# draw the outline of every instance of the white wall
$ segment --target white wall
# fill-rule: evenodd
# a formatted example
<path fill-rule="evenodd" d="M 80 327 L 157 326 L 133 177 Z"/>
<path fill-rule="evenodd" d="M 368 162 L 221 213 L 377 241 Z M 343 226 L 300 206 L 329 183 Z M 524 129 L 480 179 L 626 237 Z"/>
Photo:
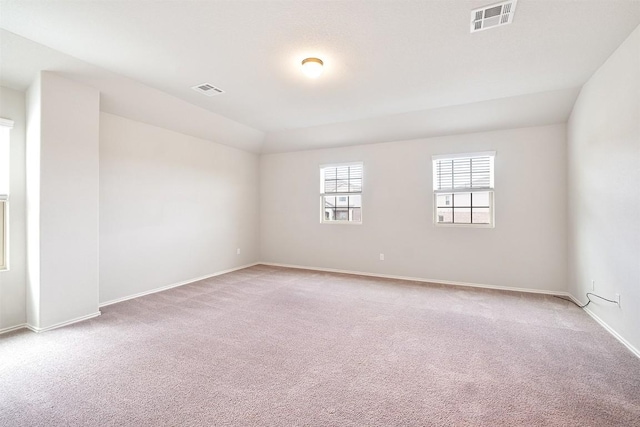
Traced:
<path fill-rule="evenodd" d="M 41 124 L 41 77 L 39 74 L 26 92 L 26 110 L 27 114 L 25 159 L 26 189 L 26 226 L 27 248 L 26 283 L 26 312 L 27 322 L 36 325 L 40 324 L 40 248 L 39 244 L 40 234 L 40 166 Z"/>
<path fill-rule="evenodd" d="M 258 257 L 258 155 L 106 113 L 100 114 L 100 302 L 103 303 L 255 262 Z M 241 248 L 241 255 L 236 254 L 236 248 Z"/>
<path fill-rule="evenodd" d="M 28 311 L 28 324 L 35 329 L 45 329 L 55 325 L 98 313 L 98 192 L 99 92 L 95 89 L 61 77 L 51 72 L 42 72 L 38 83 L 29 93 L 29 110 L 38 109 L 38 102 L 32 100 L 39 97 L 39 110 L 40 129 L 30 127 L 36 134 L 28 136 L 27 179 L 40 184 L 28 187 L 30 200 L 35 200 L 33 208 L 38 213 L 28 217 L 29 255 L 29 288 L 34 291 L 27 296 L 34 311 Z"/>
<path fill-rule="evenodd" d="M 0 87 L 0 117 L 13 120 L 14 126 L 10 134 L 10 172 L 9 253 L 10 264 L 8 271 L 0 271 L 0 330 L 22 324 L 26 322 L 26 310 L 25 306 L 26 288 L 26 236 L 25 213 L 25 133 L 26 119 L 25 94 L 8 88 Z"/>
<path fill-rule="evenodd" d="M 569 209 L 568 224 L 570 293 L 586 303 L 585 293 L 591 291 L 591 281 L 595 279 L 595 293 L 613 299 L 616 292 L 621 295 L 621 307 L 595 300 L 588 308 L 637 349 L 640 349 L 640 27 L 638 27 L 601 67 L 583 87 L 568 123 L 568 183 Z"/>
<path fill-rule="evenodd" d="M 338 269 L 440 280 L 554 291 L 566 291 L 566 184 L 565 177 L 566 143 L 565 124 L 556 125 L 330 149 L 266 155 L 261 157 L 261 253 L 263 261 L 277 263 Z M 495 170 L 495 209 L 496 227 L 492 229 L 437 227 L 433 225 L 432 154 L 496 150 Z M 319 223 L 319 164 L 364 161 L 363 225 L 328 225 Z M 379 261 L 379 253 L 385 253 L 385 261 Z"/>

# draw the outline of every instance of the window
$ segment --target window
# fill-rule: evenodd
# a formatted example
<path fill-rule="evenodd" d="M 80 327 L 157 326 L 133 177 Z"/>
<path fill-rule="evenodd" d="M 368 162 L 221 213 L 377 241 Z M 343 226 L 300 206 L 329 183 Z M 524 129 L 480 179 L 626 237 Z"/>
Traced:
<path fill-rule="evenodd" d="M 493 203 L 494 197 L 494 162 L 495 152 L 477 153 L 433 156 L 434 219 L 436 225 L 461 225 L 485 227 L 493 227 L 494 223 Z"/>
<path fill-rule="evenodd" d="M 6 269 L 8 265 L 8 216 L 9 194 L 9 151 L 10 147 L 9 142 L 9 134 L 13 124 L 12 120 L 0 119 L 0 270 Z"/>
<path fill-rule="evenodd" d="M 362 221 L 362 199 L 363 163 L 350 163 L 345 164 L 320 166 L 321 217 L 321 222 L 327 223 L 360 224 Z"/>

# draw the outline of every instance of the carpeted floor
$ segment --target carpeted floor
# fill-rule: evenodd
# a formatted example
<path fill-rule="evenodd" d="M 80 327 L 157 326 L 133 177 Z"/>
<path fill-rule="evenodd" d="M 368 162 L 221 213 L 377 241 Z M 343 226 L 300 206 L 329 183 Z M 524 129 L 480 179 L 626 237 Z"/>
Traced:
<path fill-rule="evenodd" d="M 0 336 L 0 425 L 5 426 L 264 426 L 640 426 L 640 361 L 576 306 L 549 296 L 446 286 L 262 266 L 258 266 L 103 308 L 102 317 L 42 334 L 20 331 Z"/>

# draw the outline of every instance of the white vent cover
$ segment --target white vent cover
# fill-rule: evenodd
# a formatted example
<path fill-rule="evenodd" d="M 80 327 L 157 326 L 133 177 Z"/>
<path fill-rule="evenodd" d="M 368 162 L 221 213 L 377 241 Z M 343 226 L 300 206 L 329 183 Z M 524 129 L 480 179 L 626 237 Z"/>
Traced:
<path fill-rule="evenodd" d="M 208 83 L 202 83 L 204 84 L 197 85 L 192 87 L 192 89 L 207 96 L 213 96 L 221 94 L 225 93 L 224 92 L 223 90 Z"/>
<path fill-rule="evenodd" d="M 517 2 L 517 0 L 510 0 L 473 10 L 471 13 L 471 19 L 470 32 L 472 33 L 499 26 L 509 24 L 512 22 Z"/>

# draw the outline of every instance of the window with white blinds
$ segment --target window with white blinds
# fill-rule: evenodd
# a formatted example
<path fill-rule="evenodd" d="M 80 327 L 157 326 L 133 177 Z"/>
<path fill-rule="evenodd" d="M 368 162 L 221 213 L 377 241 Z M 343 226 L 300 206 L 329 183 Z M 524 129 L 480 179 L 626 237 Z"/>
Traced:
<path fill-rule="evenodd" d="M 9 163 L 10 153 L 10 131 L 13 126 L 13 121 L 0 118 L 0 271 L 8 268 L 8 211 L 10 191 L 9 182 L 9 171 L 10 167 Z"/>
<path fill-rule="evenodd" d="M 347 164 L 325 165 L 320 167 L 321 222 L 326 223 L 361 223 L 362 219 L 362 198 L 363 176 L 363 163 L 349 163 Z"/>
<path fill-rule="evenodd" d="M 491 227 L 494 225 L 494 211 L 493 207 L 494 191 L 494 164 L 495 152 L 482 152 L 480 153 L 473 153 L 433 156 L 434 221 L 438 225 L 463 225 Z"/>

